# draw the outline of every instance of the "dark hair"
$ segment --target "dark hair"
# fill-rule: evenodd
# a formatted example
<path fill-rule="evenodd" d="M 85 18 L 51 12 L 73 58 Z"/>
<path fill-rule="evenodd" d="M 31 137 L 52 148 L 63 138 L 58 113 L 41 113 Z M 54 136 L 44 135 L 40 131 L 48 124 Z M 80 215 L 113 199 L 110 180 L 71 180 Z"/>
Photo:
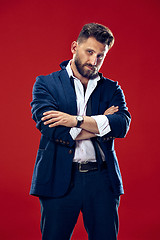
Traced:
<path fill-rule="evenodd" d="M 90 24 L 85 24 L 82 29 L 78 37 L 77 42 L 81 43 L 84 40 L 89 38 L 90 37 L 94 37 L 95 39 L 103 44 L 108 45 L 109 49 L 113 46 L 114 42 L 114 37 L 110 29 L 107 27 L 103 25 L 96 23 L 88 23 Z"/>

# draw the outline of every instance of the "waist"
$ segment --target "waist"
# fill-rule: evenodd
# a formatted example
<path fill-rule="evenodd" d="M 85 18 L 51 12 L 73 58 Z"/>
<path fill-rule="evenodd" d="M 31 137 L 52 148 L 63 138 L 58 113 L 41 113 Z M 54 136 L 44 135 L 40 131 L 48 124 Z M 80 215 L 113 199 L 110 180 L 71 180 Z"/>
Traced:
<path fill-rule="evenodd" d="M 73 171 L 76 171 L 84 173 L 87 172 L 92 171 L 96 171 L 100 169 L 100 170 L 107 169 L 107 164 L 105 160 L 100 166 L 99 166 L 97 162 L 90 162 L 86 161 L 84 162 L 74 162 L 72 163 L 72 167 Z"/>

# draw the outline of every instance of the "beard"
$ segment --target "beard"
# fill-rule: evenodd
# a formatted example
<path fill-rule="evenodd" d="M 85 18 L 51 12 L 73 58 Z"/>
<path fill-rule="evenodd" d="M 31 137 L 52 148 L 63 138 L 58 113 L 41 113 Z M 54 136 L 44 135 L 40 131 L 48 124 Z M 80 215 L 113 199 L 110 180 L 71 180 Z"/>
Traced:
<path fill-rule="evenodd" d="M 93 79 L 97 77 L 98 76 L 98 72 L 97 67 L 96 67 L 91 64 L 86 64 L 88 63 L 82 64 L 82 63 L 79 57 L 76 54 L 75 59 L 75 65 L 78 71 L 81 75 L 82 76 L 85 78 L 89 79 Z M 85 66 L 88 66 L 90 69 L 87 68 L 86 70 Z"/>

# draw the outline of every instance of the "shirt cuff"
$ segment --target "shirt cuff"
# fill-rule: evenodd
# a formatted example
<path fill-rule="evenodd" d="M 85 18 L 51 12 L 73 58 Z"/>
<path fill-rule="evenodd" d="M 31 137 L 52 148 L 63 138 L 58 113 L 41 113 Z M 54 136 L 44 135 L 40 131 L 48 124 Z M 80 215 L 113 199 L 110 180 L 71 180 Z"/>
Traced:
<path fill-rule="evenodd" d="M 74 127 L 70 129 L 70 132 L 69 132 L 73 140 L 75 140 L 78 135 L 79 135 L 82 130 L 81 128 Z"/>
<path fill-rule="evenodd" d="M 97 116 L 92 116 L 90 117 L 94 118 L 97 124 L 99 132 L 99 134 L 95 134 L 100 137 L 101 137 L 105 135 L 111 131 L 111 128 L 110 127 L 108 118 L 104 115 L 95 115 Z"/>

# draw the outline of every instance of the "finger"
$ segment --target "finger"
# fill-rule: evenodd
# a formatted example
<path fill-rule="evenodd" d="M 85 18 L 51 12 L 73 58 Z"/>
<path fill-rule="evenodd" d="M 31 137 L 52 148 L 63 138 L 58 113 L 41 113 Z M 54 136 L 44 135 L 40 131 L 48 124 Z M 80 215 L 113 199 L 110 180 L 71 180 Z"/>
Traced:
<path fill-rule="evenodd" d="M 55 114 L 53 113 L 58 113 L 58 111 L 50 110 L 52 111 L 47 111 L 43 113 L 43 115 L 47 115 L 52 113 Z"/>
<path fill-rule="evenodd" d="M 118 106 L 114 107 L 113 107 L 106 110 L 107 111 L 108 111 L 111 112 L 109 111 L 113 112 L 118 111 L 119 107 L 118 109 Z"/>
<path fill-rule="evenodd" d="M 44 122 L 44 125 L 48 125 L 48 124 L 57 122 L 61 120 L 61 118 L 56 117 L 58 118 L 53 118 L 48 120 Z"/>
<path fill-rule="evenodd" d="M 116 108 L 115 108 L 111 111 L 116 112 L 119 110 L 117 106 Z"/>
<path fill-rule="evenodd" d="M 112 106 L 111 109 L 118 109 L 120 107 L 116 106 Z"/>
<path fill-rule="evenodd" d="M 113 113 L 118 111 L 118 108 L 114 108 L 114 109 L 107 111 Z"/>
<path fill-rule="evenodd" d="M 57 122 L 50 124 L 49 123 L 49 128 L 55 127 L 61 125 L 62 125 L 61 122 L 62 121 L 57 121 Z"/>
<path fill-rule="evenodd" d="M 118 108 L 118 106 L 113 106 L 115 105 L 112 106 L 105 110 L 108 111 L 113 110 Z"/>
<path fill-rule="evenodd" d="M 53 115 L 48 115 L 46 116 L 41 118 L 42 122 L 43 121 L 50 119 L 54 117 Z"/>
<path fill-rule="evenodd" d="M 56 112 L 55 113 L 51 113 L 41 118 L 42 121 L 53 118 L 58 117 L 59 114 Z"/>
<path fill-rule="evenodd" d="M 110 108 L 105 111 L 104 113 L 105 115 L 109 114 L 113 114 L 119 110 L 118 107 L 113 107 L 115 108 Z"/>

